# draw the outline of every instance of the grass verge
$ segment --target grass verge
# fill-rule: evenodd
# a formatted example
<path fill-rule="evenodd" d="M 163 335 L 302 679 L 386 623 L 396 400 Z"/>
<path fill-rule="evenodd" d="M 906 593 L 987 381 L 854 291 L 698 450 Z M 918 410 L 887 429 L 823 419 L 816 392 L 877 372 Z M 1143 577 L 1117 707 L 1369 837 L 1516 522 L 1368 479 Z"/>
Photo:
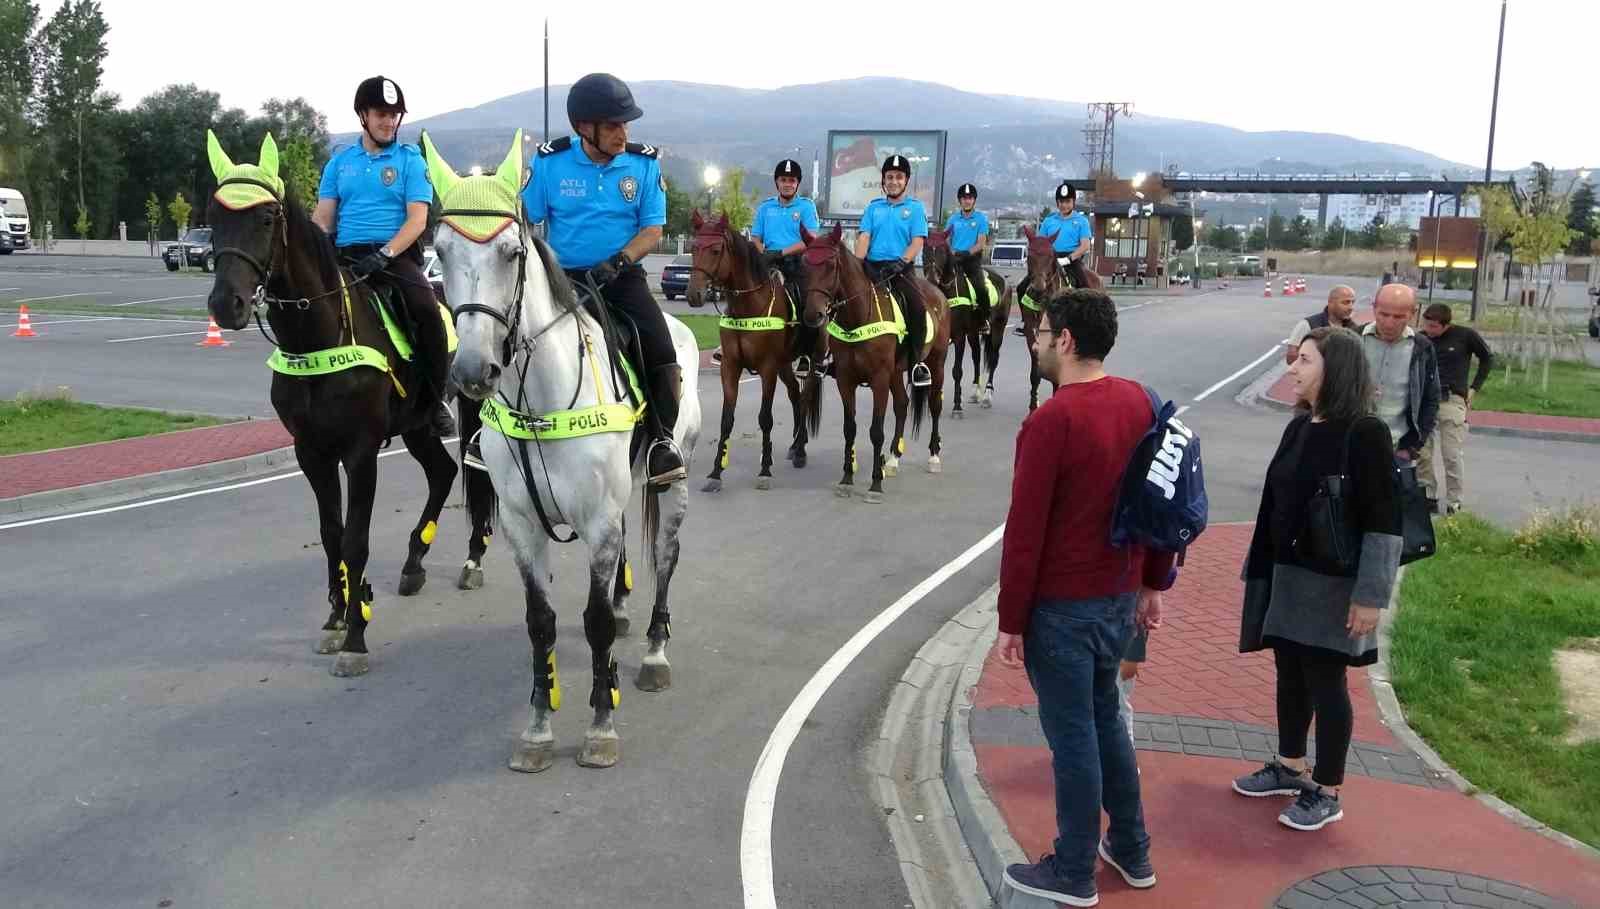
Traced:
<path fill-rule="evenodd" d="M 1541 367 L 1536 364 L 1526 373 L 1516 370 L 1508 384 L 1504 368 L 1497 367 L 1481 391 L 1474 396 L 1473 405 L 1475 409 L 1575 417 L 1600 418 L 1600 369 L 1569 362 L 1553 361 L 1550 365 L 1550 380 L 1548 393 L 1540 390 Z"/>
<path fill-rule="evenodd" d="M 720 346 L 720 331 L 718 323 L 719 317 L 715 315 L 705 314 L 688 314 L 675 316 L 681 321 L 694 333 L 699 350 L 710 350 Z"/>
<path fill-rule="evenodd" d="M 10 455 L 133 437 L 219 424 L 225 421 L 209 417 L 130 408 L 105 407 L 75 402 L 63 397 L 36 397 L 20 396 L 13 401 L 0 401 L 0 456 Z"/>
<path fill-rule="evenodd" d="M 1390 654 L 1394 686 L 1410 724 L 1448 763 L 1477 786 L 1509 802 L 1536 819 L 1600 848 L 1600 740 L 1573 746 L 1562 741 L 1570 722 L 1551 654 L 1575 639 L 1600 637 L 1600 509 L 1588 505 L 1563 516 L 1539 515 L 1514 536 L 1465 513 L 1437 522 L 1438 554 L 1407 569 Z"/>

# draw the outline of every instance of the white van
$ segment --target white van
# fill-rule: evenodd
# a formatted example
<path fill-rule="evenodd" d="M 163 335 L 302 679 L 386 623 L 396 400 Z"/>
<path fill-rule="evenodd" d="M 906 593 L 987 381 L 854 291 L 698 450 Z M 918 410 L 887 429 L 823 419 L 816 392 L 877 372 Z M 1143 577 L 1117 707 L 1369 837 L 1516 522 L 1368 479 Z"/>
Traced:
<path fill-rule="evenodd" d="M 995 242 L 991 248 L 990 257 L 991 264 L 997 268 L 1025 268 L 1027 244 L 1022 241 L 1013 241 L 1001 240 Z"/>
<path fill-rule="evenodd" d="M 27 205 L 21 193 L 15 189 L 0 187 L 0 228 L 11 235 L 12 243 L 6 248 L 0 250 L 0 254 L 8 254 L 13 249 L 28 249 L 31 225 Z"/>

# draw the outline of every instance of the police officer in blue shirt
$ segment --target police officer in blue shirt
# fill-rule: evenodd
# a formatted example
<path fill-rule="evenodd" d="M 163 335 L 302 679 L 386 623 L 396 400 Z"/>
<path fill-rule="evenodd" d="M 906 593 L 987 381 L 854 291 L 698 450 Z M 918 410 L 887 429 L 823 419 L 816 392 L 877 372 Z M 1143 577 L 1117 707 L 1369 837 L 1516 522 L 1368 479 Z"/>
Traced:
<path fill-rule="evenodd" d="M 628 141 L 628 123 L 643 116 L 625 82 L 607 73 L 592 73 L 576 81 L 568 92 L 567 111 L 574 133 L 539 146 L 532 176 L 521 197 L 530 223 L 546 223 L 548 241 L 568 275 L 582 288 L 592 282 L 606 303 L 629 318 L 637 329 L 647 380 L 647 421 L 653 440 L 646 458 L 650 485 L 658 490 L 686 477 L 685 465 L 673 439 L 683 380 L 664 315 L 648 289 L 644 270 L 638 263 L 658 244 L 666 218 L 665 184 L 655 147 Z"/>
<path fill-rule="evenodd" d="M 768 268 L 777 267 L 783 275 L 786 285 L 796 291 L 797 300 L 804 300 L 804 271 L 799 258 L 805 247 L 800 231 L 801 226 L 814 233 L 820 230 L 815 204 L 808 198 L 798 196 L 798 190 L 803 180 L 803 170 L 797 161 L 785 159 L 775 167 L 774 178 L 777 194 L 763 201 L 756 210 L 750 232 L 751 239 L 762 253 L 762 264 Z M 820 332 L 801 323 L 797 325 L 795 370 L 797 377 L 804 379 L 809 375 Z"/>
<path fill-rule="evenodd" d="M 1040 235 L 1054 236 L 1053 248 L 1057 254 L 1057 260 L 1069 273 L 1074 287 L 1082 288 L 1090 285 L 1084 270 L 1083 260 L 1091 251 L 1093 243 L 1093 229 L 1086 215 L 1075 210 L 1076 189 L 1065 181 L 1055 191 L 1057 212 L 1051 214 L 1042 221 L 1038 231 Z"/>
<path fill-rule="evenodd" d="M 977 318 L 981 333 L 986 333 L 992 302 L 988 293 L 988 282 L 981 262 L 990 230 L 986 214 L 975 210 L 977 191 L 973 183 L 963 183 L 956 193 L 961 210 L 951 213 L 944 228 L 951 234 L 950 243 L 958 273 L 965 277 L 977 307 Z"/>
<path fill-rule="evenodd" d="M 433 193 L 422 156 L 415 146 L 397 143 L 397 133 L 406 111 L 405 97 L 397 83 L 380 75 L 361 81 L 354 98 L 354 108 L 362 127 L 360 140 L 334 154 L 323 171 L 312 220 L 334 239 L 342 260 L 352 263 L 353 274 L 362 279 L 381 274 L 400 292 L 414 329 L 419 366 L 440 401 L 431 429 L 442 437 L 456 432 L 444 399 L 450 360 L 437 299 L 421 268 L 423 259 L 418 240 L 426 226 Z"/>
<path fill-rule="evenodd" d="M 928 230 L 926 211 L 920 201 L 906 194 L 912 170 L 905 156 L 894 154 L 886 158 L 881 169 L 881 184 L 885 194 L 867 205 L 861 217 L 855 255 L 864 260 L 869 277 L 879 284 L 887 283 L 900 293 L 906 323 L 908 360 L 914 364 L 911 371 L 912 385 L 931 386 L 931 371 L 920 361 L 925 333 L 925 310 L 912 267 L 922 250 Z"/>

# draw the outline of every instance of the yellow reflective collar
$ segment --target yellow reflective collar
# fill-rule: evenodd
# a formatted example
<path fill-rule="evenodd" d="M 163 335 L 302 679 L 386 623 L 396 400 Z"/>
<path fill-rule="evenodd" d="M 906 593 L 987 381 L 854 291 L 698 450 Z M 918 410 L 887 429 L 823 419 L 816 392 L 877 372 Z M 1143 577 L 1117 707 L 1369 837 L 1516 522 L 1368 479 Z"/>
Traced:
<path fill-rule="evenodd" d="M 771 296 L 767 314 L 761 317 L 750 317 L 740 318 L 724 316 L 719 319 L 719 328 L 740 331 L 762 331 L 785 330 L 788 324 L 785 319 L 772 315 L 777 305 L 777 289 L 773 285 L 770 289 Z"/>
<path fill-rule="evenodd" d="M 548 441 L 576 438 L 603 433 L 631 431 L 638 422 L 642 411 L 627 404 L 601 404 L 579 409 L 559 411 L 537 416 L 516 411 L 489 398 L 484 401 L 479 414 L 484 425 L 509 438 Z"/>
<path fill-rule="evenodd" d="M 267 365 L 274 371 L 286 375 L 301 376 L 324 375 L 360 366 L 369 366 L 386 372 L 390 370 L 387 358 L 382 352 L 370 347 L 353 344 L 300 354 L 290 354 L 276 348 L 267 360 Z"/>

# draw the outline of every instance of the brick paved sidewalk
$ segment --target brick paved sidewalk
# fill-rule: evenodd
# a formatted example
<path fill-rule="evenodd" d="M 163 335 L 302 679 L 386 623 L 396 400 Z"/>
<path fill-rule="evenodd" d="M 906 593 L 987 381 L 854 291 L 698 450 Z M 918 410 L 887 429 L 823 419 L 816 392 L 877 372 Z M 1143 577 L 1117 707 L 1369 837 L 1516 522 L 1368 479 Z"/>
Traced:
<path fill-rule="evenodd" d="M 1132 891 L 1112 872 L 1099 874 L 1102 905 L 1138 907 L 1368 907 L 1383 904 L 1426 906 L 1600 906 L 1600 862 L 1513 823 L 1437 778 L 1381 721 L 1364 668 L 1349 672 L 1357 723 L 1344 793 L 1346 819 L 1314 834 L 1293 831 L 1275 822 L 1284 801 L 1240 798 L 1229 789 L 1230 779 L 1254 769 L 1277 749 L 1271 654 L 1238 654 L 1239 573 L 1253 525 L 1214 525 L 1190 552 L 1179 581 L 1166 598 L 1166 626 L 1150 636 L 1149 658 L 1132 699 L 1145 809 L 1160 884 L 1148 894 Z M 1013 836 L 1031 859 L 1050 849 L 1055 833 L 1050 755 L 1038 727 L 1036 701 L 1023 673 L 998 664 L 991 653 L 974 695 L 970 729 L 981 780 Z"/>
<path fill-rule="evenodd" d="M 253 420 L 46 451 L 0 457 L 0 499 L 150 474 L 170 470 L 229 460 L 286 447 L 293 443 L 288 433 L 277 420 Z"/>

